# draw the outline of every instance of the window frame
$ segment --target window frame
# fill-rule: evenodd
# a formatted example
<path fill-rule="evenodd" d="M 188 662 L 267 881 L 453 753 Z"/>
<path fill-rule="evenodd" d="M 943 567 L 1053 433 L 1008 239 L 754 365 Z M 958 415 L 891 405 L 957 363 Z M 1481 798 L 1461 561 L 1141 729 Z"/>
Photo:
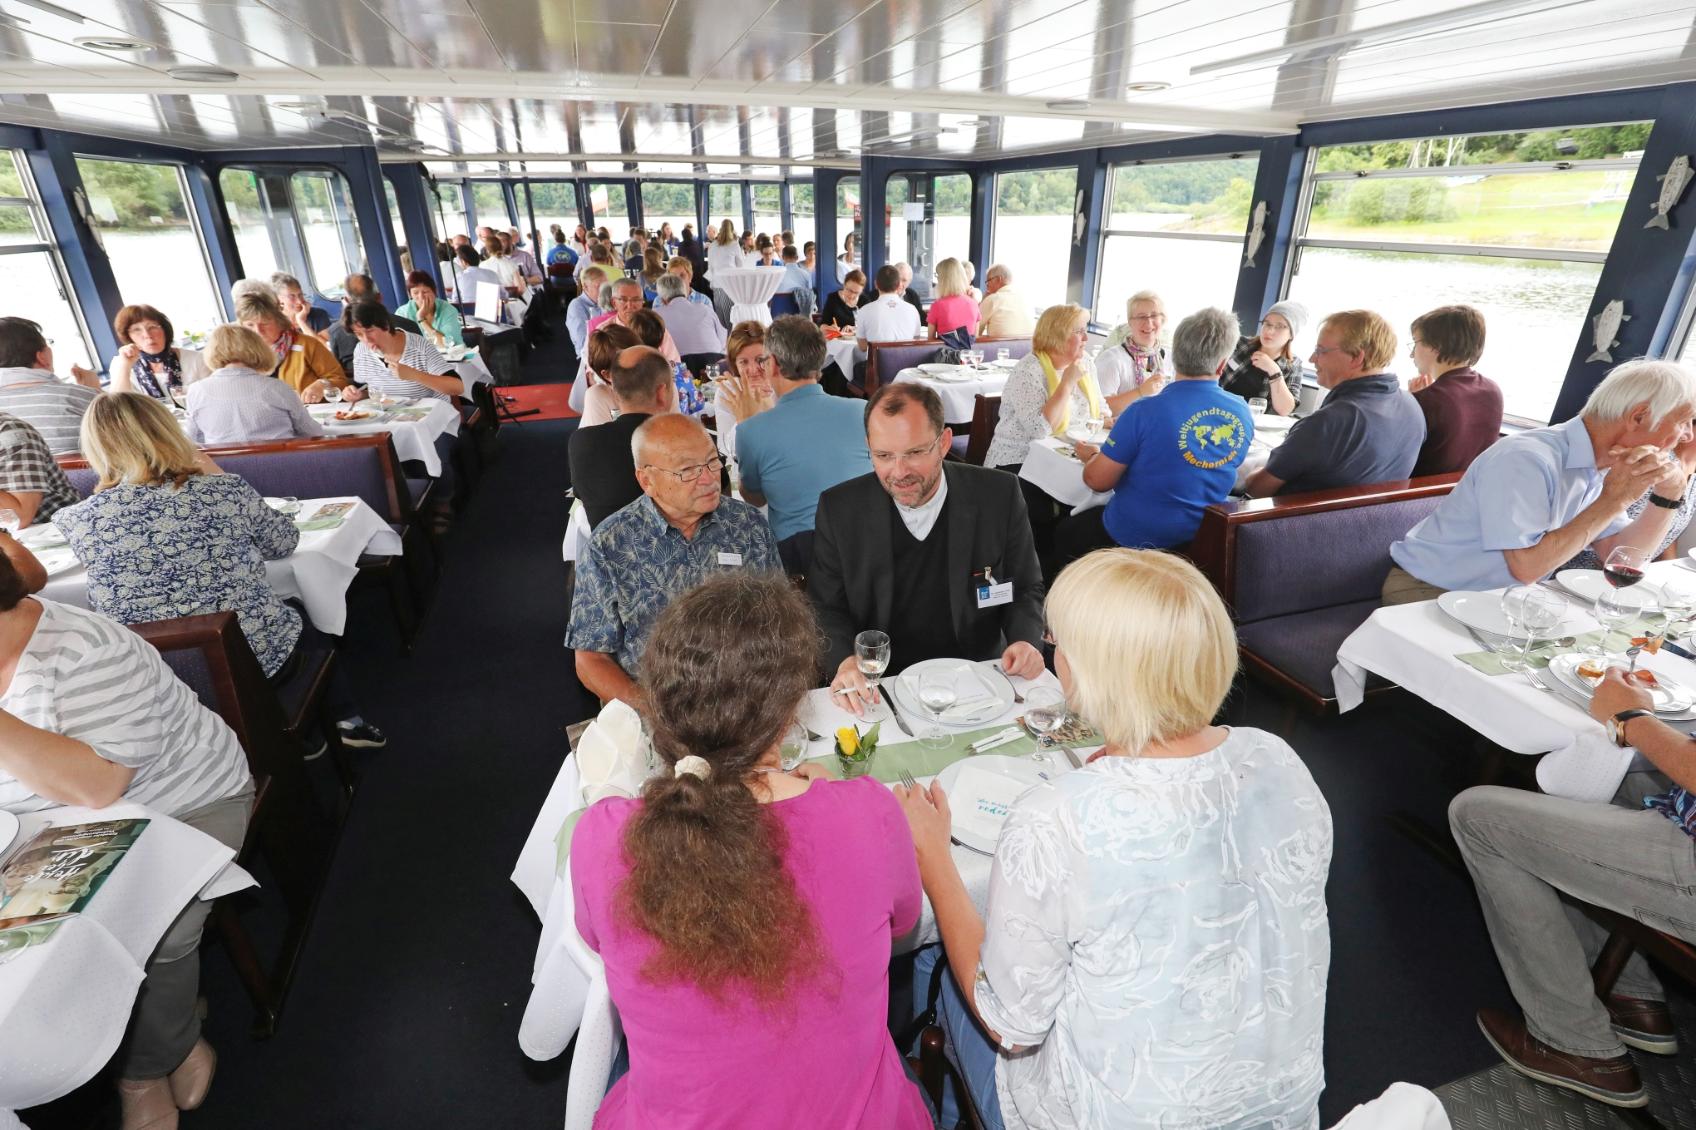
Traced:
<path fill-rule="evenodd" d="M 72 163 L 77 166 L 78 183 L 82 186 L 81 161 L 166 167 L 174 170 L 184 209 L 198 248 L 216 313 L 221 316 L 226 312 L 227 295 L 223 293 L 208 244 L 207 233 L 188 180 L 188 167 L 183 163 L 165 160 L 154 160 L 72 152 L 71 157 Z M 107 270 L 111 271 L 110 260 L 102 239 L 97 242 L 100 253 L 107 258 Z M 82 187 L 85 197 L 87 187 Z M 72 306 L 81 305 L 73 301 Z"/>
<path fill-rule="evenodd" d="M 342 170 L 329 165 L 289 165 L 275 167 L 280 172 L 286 172 L 285 183 L 289 204 L 289 210 L 305 266 L 304 276 L 301 280 L 304 287 L 310 287 L 312 294 L 328 303 L 339 304 L 343 298 L 342 294 L 328 295 L 318 286 L 311 250 L 301 218 L 295 192 L 296 175 L 320 173 L 332 176 L 341 181 L 350 205 L 349 214 L 362 258 L 365 253 L 365 233 L 360 229 L 356 212 L 353 208 L 353 189 Z M 344 277 L 355 272 L 351 269 L 343 272 Z M 344 245 L 343 259 L 346 266 L 346 249 Z"/>
<path fill-rule="evenodd" d="M 0 256 L 46 253 L 61 300 L 70 311 L 93 367 L 100 372 L 104 366 L 92 334 L 83 305 L 71 283 L 67 267 L 41 197 L 40 188 L 31 168 L 21 149 L 10 147 L 2 150 L 12 162 L 25 195 L 21 197 L 0 197 L 0 205 L 21 206 L 27 209 L 36 230 L 37 243 L 0 244 Z"/>

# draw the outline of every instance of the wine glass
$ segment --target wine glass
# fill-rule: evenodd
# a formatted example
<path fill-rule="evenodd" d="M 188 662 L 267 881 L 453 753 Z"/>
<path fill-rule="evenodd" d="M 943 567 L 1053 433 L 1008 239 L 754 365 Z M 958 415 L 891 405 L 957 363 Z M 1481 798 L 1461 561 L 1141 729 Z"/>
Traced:
<path fill-rule="evenodd" d="M 891 661 L 891 641 L 886 633 L 876 630 L 868 630 L 859 633 L 855 640 L 856 665 L 858 669 L 873 691 L 874 701 L 878 700 L 881 677 Z M 869 709 L 867 717 L 872 717 Z"/>
<path fill-rule="evenodd" d="M 1002 347 L 997 350 L 996 358 L 997 362 L 1005 362 L 1011 359 L 1010 348 Z"/>
<path fill-rule="evenodd" d="M 1688 625 L 1692 612 L 1696 610 L 1696 590 L 1680 576 L 1670 576 L 1664 581 L 1659 583 L 1660 595 L 1660 608 L 1667 621 L 1665 628 L 1668 636 L 1673 636 L 1675 628 Z"/>
<path fill-rule="evenodd" d="M 1625 633 L 1625 638 L 1629 639 L 1629 629 L 1642 614 L 1643 602 L 1639 595 L 1623 590 L 1604 590 L 1596 599 L 1594 609 L 1596 619 L 1610 634 L 1592 646 L 1605 660 L 1610 654 L 1606 646 L 1613 633 Z"/>
<path fill-rule="evenodd" d="M 921 673 L 918 686 L 918 696 L 921 703 L 932 716 L 932 725 L 920 736 L 920 744 L 929 749 L 946 749 L 951 743 L 951 738 L 941 725 L 942 715 L 957 702 L 958 695 L 952 671 L 941 667 L 935 667 Z"/>
<path fill-rule="evenodd" d="M 1640 549 L 1627 546 L 1616 547 L 1610 554 L 1603 565 L 1603 575 L 1608 584 L 1617 589 L 1627 588 L 1643 580 L 1647 555 Z"/>
<path fill-rule="evenodd" d="M 780 742 L 780 763 L 784 773 L 793 772 L 806 760 L 808 747 L 807 732 L 797 720 L 788 726 Z"/>
<path fill-rule="evenodd" d="M 1037 686 L 1026 690 L 1024 722 L 1037 736 L 1039 744 L 1044 748 L 1050 748 L 1055 743 L 1051 735 L 1063 726 L 1067 718 L 1067 710 L 1063 693 L 1054 687 Z"/>
<path fill-rule="evenodd" d="M 1525 642 L 1517 655 L 1511 649 L 1505 650 L 1500 657 L 1503 667 L 1510 671 L 1522 672 L 1532 668 L 1531 655 L 1538 633 L 1547 633 L 1559 624 L 1565 608 L 1565 601 L 1556 594 L 1538 585 L 1518 585 L 1507 590 L 1502 597 L 1502 608 L 1505 616 L 1514 628 L 1525 635 Z"/>
<path fill-rule="evenodd" d="M 1268 400 L 1263 397 L 1252 397 L 1247 400 L 1251 413 L 1258 415 L 1264 415 L 1268 409 Z"/>

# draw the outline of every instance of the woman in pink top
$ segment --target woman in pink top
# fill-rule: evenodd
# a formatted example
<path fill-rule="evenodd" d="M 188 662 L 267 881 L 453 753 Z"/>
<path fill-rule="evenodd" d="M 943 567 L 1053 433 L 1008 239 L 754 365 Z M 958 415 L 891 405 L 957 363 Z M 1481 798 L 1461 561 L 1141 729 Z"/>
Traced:
<path fill-rule="evenodd" d="M 938 337 L 964 327 L 975 336 L 980 319 L 979 305 L 967 294 L 971 282 L 961 262 L 954 258 L 947 258 L 938 264 L 936 271 L 938 297 L 932 302 L 927 314 L 927 322 Z"/>
<path fill-rule="evenodd" d="M 630 1071 L 612 1086 L 596 1115 L 596 1130 L 819 1127 L 834 1130 L 923 1130 L 932 1120 L 886 1029 L 891 940 L 914 927 L 922 904 L 915 857 L 900 808 L 887 788 L 872 778 L 832 781 L 819 772 L 786 774 L 780 770 L 778 744 L 816 674 L 819 631 L 806 601 L 784 580 L 736 572 L 710 580 L 672 601 L 659 619 L 643 658 L 642 682 L 651 737 L 663 766 L 638 799 L 608 798 L 588 809 L 574 831 L 570 859 L 578 931 L 601 956 L 628 1042 Z"/>

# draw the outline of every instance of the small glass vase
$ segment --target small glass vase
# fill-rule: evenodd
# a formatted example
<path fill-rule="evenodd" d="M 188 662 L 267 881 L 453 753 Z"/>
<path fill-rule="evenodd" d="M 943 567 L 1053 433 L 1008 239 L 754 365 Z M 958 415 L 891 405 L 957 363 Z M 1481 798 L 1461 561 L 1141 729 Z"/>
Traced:
<path fill-rule="evenodd" d="M 870 772 L 875 750 L 862 752 L 855 755 L 846 755 L 839 748 L 836 753 L 843 779 L 854 779 L 865 775 Z"/>

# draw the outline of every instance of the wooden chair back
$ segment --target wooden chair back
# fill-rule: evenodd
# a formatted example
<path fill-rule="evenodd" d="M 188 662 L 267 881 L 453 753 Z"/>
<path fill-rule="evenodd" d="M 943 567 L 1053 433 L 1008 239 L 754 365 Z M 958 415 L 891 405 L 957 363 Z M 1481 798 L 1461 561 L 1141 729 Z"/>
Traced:
<path fill-rule="evenodd" d="M 969 426 L 967 447 L 964 456 L 964 461 L 982 467 L 999 420 L 1001 398 L 999 394 L 980 394 L 975 397 L 972 421 Z"/>

